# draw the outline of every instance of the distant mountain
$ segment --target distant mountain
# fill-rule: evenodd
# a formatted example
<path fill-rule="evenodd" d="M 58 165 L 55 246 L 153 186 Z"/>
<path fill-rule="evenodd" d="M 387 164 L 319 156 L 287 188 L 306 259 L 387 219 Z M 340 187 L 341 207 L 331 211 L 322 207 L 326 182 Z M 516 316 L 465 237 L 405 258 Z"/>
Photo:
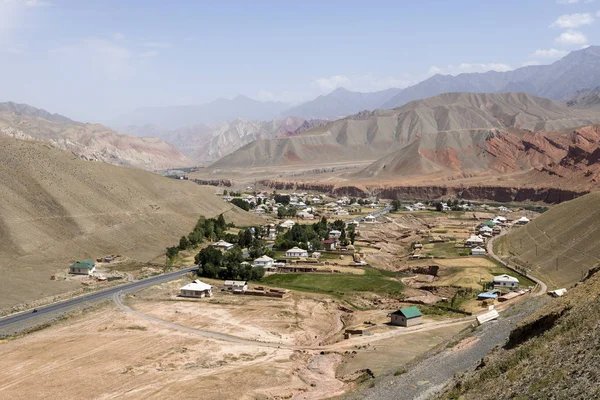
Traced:
<path fill-rule="evenodd" d="M 591 112 L 570 109 L 553 101 L 521 93 L 482 94 L 466 93 L 447 93 L 431 98 L 412 102 L 394 110 L 378 110 L 374 112 L 365 112 L 330 123 L 291 137 L 254 141 L 212 165 L 218 168 L 242 168 L 273 165 L 324 165 L 338 162 L 365 161 L 378 159 L 413 143 L 420 142 L 410 153 L 424 155 L 420 151 L 430 151 L 434 155 L 452 148 L 459 152 L 472 146 L 473 150 L 489 136 L 501 130 L 517 129 L 533 131 L 546 130 L 557 130 L 593 124 L 600 121 L 600 114 Z M 365 174 L 376 175 L 381 168 L 376 166 Z M 470 138 L 471 132 L 478 132 L 476 137 Z M 450 141 L 458 141 L 458 145 L 452 145 Z M 423 171 L 430 167 L 423 163 Z M 395 158 L 401 164 L 404 159 Z"/>
<path fill-rule="evenodd" d="M 579 109 L 600 108 L 600 86 L 590 89 L 586 89 L 577 91 L 566 100 L 566 106 Z"/>
<path fill-rule="evenodd" d="M 128 133 L 138 136 L 150 136 L 159 138 L 173 145 L 185 155 L 198 164 L 207 165 L 255 140 L 289 136 L 297 134 L 309 129 L 326 124 L 329 121 L 321 120 L 307 120 L 295 117 L 289 117 L 281 120 L 255 121 L 240 119 L 209 125 L 198 125 L 171 130 L 165 130 L 154 125 L 132 126 L 123 129 Z"/>
<path fill-rule="evenodd" d="M 306 118 L 329 119 L 339 118 L 354 114 L 364 110 L 372 110 L 376 109 L 400 93 L 402 89 L 393 88 L 377 92 L 367 93 L 354 92 L 343 88 L 339 88 L 326 95 L 320 96 L 313 100 L 291 108 L 285 111 L 282 115 L 289 116 L 296 116 Z"/>
<path fill-rule="evenodd" d="M 522 92 L 555 100 L 562 100 L 579 90 L 600 86 L 600 46 L 591 46 L 587 48 L 572 52 L 563 58 L 549 65 L 529 66 L 506 72 L 491 71 L 483 73 L 466 73 L 455 76 L 445 75 L 435 75 L 428 79 L 405 89 L 389 100 L 381 104 L 380 108 L 392 109 L 403 105 L 411 101 L 425 98 L 448 92 L 471 92 L 475 93 L 516 92 Z"/>
<path fill-rule="evenodd" d="M 200 105 L 173 106 L 140 108 L 111 121 L 110 125 L 116 128 L 121 128 L 133 125 L 156 125 L 168 129 L 174 129 L 201 124 L 211 124 L 241 118 L 253 120 L 269 120 L 277 117 L 290 106 L 279 102 L 263 102 L 251 99 L 245 96 L 238 96 L 233 99 L 218 99 L 212 102 Z"/>
<path fill-rule="evenodd" d="M 99 124 L 86 124 L 74 121 L 62 116 L 24 104 L 6 103 L 0 103 L 0 135 L 8 136 L 23 140 L 46 142 L 57 148 L 69 151 L 83 159 L 93 161 L 101 161 L 117 165 L 130 166 L 154 170 L 193 165 L 191 161 L 172 146 L 157 138 L 141 138 L 116 132 Z"/>

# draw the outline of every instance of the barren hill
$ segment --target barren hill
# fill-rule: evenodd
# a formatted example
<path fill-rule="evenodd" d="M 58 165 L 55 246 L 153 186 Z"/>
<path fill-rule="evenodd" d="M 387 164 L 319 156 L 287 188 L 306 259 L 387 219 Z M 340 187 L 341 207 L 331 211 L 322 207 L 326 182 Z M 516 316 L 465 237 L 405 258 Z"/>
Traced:
<path fill-rule="evenodd" d="M 72 154 L 53 148 L 49 144 L 25 141 L 0 136 L 0 247 L 0 279 L 1 307 L 28 299 L 34 299 L 64 290 L 63 283 L 49 281 L 50 275 L 58 269 L 64 269 L 76 259 L 94 258 L 109 254 L 121 254 L 143 262 L 164 253 L 165 246 L 176 244 L 181 235 L 189 233 L 200 215 L 209 217 L 224 213 L 226 219 L 242 224 L 249 224 L 256 221 L 254 217 L 230 205 L 214 195 L 214 188 L 205 188 L 188 181 L 179 181 L 134 168 L 124 168 L 102 163 L 84 161 Z"/>
<path fill-rule="evenodd" d="M 171 145 L 159 139 L 153 138 L 141 138 L 119 133 L 98 124 L 85 124 L 23 104 L 3 103 L 0 107 L 0 134 L 20 139 L 47 142 L 58 148 L 70 151 L 86 160 L 101 161 L 118 165 L 139 167 L 150 170 L 156 170 L 177 167 L 190 166 L 192 162 Z"/>
<path fill-rule="evenodd" d="M 515 263 L 531 268 L 533 274 L 546 282 L 551 289 L 569 286 L 579 281 L 588 270 L 600 263 L 600 248 L 597 241 L 600 236 L 600 192 L 594 192 L 554 207 L 526 225 L 513 230 L 508 234 L 498 239 L 496 243 L 497 253 Z"/>
<path fill-rule="evenodd" d="M 551 101 L 522 93 L 481 94 L 477 93 L 448 93 L 428 99 L 416 101 L 394 110 L 380 110 L 373 112 L 364 112 L 303 133 L 294 137 L 269 140 L 257 140 L 212 165 L 219 168 L 304 164 L 325 164 L 334 162 L 375 160 L 420 140 L 431 151 L 445 152 L 455 144 L 457 149 L 465 149 L 478 143 L 482 144 L 485 136 L 494 135 L 500 130 L 505 131 L 511 129 L 535 131 L 564 129 L 600 122 L 600 116 L 589 111 L 575 110 Z M 419 145 L 413 145 L 410 150 L 418 152 Z M 429 169 L 424 164 L 417 168 Z"/>

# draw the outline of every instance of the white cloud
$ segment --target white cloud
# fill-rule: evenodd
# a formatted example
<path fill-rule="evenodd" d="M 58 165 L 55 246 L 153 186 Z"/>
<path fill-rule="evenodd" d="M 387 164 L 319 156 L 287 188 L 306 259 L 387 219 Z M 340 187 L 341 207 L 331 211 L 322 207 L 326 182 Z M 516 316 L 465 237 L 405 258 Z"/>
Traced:
<path fill-rule="evenodd" d="M 530 60 L 522 63 L 523 68 L 524 67 L 529 66 L 535 66 L 540 65 L 542 64 L 538 61 L 534 60 Z"/>
<path fill-rule="evenodd" d="M 582 32 L 569 29 L 561 34 L 561 35 L 554 40 L 558 43 L 565 45 L 583 45 L 587 43 L 587 38 Z"/>
<path fill-rule="evenodd" d="M 600 11 L 597 11 L 596 14 L 597 17 L 600 17 Z"/>
<path fill-rule="evenodd" d="M 592 24 L 594 21 L 594 16 L 589 13 L 577 13 L 573 14 L 567 14 L 559 16 L 549 27 L 556 28 L 577 28 L 586 25 Z"/>
<path fill-rule="evenodd" d="M 539 49 L 530 55 L 533 58 L 537 58 L 554 59 L 561 58 L 567 55 L 568 53 L 567 51 L 555 49 L 556 48 L 552 48 L 548 49 Z"/>
<path fill-rule="evenodd" d="M 146 42 L 142 45 L 145 47 L 154 48 L 166 48 L 171 46 L 171 44 L 163 42 Z"/>
<path fill-rule="evenodd" d="M 557 4 L 575 4 L 579 2 L 579 0 L 556 0 Z"/>
<path fill-rule="evenodd" d="M 328 78 L 320 78 L 313 81 L 312 85 L 314 86 L 321 92 L 327 93 L 335 89 L 343 86 L 348 84 L 350 80 L 346 76 L 340 75 L 335 75 Z"/>
<path fill-rule="evenodd" d="M 117 32 L 113 34 L 113 39 L 117 40 L 121 40 L 125 39 L 125 35 L 124 34 L 120 32 Z"/>
<path fill-rule="evenodd" d="M 462 63 L 458 65 L 453 65 L 451 64 L 445 67 L 441 67 L 435 66 L 430 67 L 428 71 L 430 75 L 439 74 L 444 74 L 455 75 L 463 73 L 480 72 L 494 71 L 503 72 L 509 71 L 513 69 L 510 65 L 502 63 Z"/>
<path fill-rule="evenodd" d="M 335 75 L 328 78 L 320 78 L 311 82 L 311 87 L 315 88 L 320 94 L 326 94 L 340 87 L 343 87 L 349 90 L 363 92 L 373 92 L 393 88 L 403 88 L 415 83 L 414 79 L 406 74 L 400 77 L 389 76 L 379 77 L 372 74 L 359 74 L 350 76 L 340 75 Z"/>
<path fill-rule="evenodd" d="M 53 5 L 50 2 L 42 0 L 26 0 L 24 4 L 28 7 L 45 7 Z"/>

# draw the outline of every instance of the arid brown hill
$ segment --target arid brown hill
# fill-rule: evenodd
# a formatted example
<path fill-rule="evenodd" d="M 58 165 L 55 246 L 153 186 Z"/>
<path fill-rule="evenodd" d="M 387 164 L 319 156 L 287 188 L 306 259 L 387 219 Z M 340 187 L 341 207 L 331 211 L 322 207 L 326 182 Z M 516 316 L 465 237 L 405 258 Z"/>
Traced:
<path fill-rule="evenodd" d="M 166 247 L 177 243 L 180 237 L 192 230 L 199 216 L 213 217 L 221 213 L 229 220 L 241 224 L 250 224 L 256 221 L 255 217 L 225 202 L 214 194 L 214 188 L 202 187 L 189 181 L 171 179 L 138 169 L 118 167 L 104 163 L 84 161 L 70 153 L 53 148 L 49 144 L 25 141 L 0 136 L 0 264 L 0 305 L 5 306 L 29 299 L 34 299 L 64 290 L 63 283 L 50 281 L 50 275 L 57 270 L 66 269 L 70 263 L 79 259 L 94 258 L 111 254 L 119 254 L 141 261 L 146 261 L 164 253 Z"/>
<path fill-rule="evenodd" d="M 590 268 L 594 267 L 600 263 L 600 247 L 597 242 L 600 237 L 600 192 L 594 192 L 553 207 L 548 211 L 524 226 L 514 229 L 508 234 L 498 239 L 495 244 L 497 253 L 511 262 L 530 268 L 533 274 L 547 283 L 550 289 L 554 289 L 571 285 L 580 280 Z"/>
<path fill-rule="evenodd" d="M 411 144 L 413 153 L 423 149 L 437 153 L 451 152 L 451 149 L 476 151 L 475 146 L 482 146 L 488 136 L 512 129 L 534 131 L 545 131 L 566 129 L 600 122 L 600 115 L 591 111 L 575 110 L 548 100 L 521 93 L 480 94 L 470 93 L 448 93 L 436 97 L 412 102 L 398 109 L 361 113 L 303 133 L 294 137 L 254 141 L 212 165 L 217 168 L 233 168 L 275 165 L 286 165 L 327 164 L 340 162 L 376 160 Z M 428 160 L 414 160 L 417 164 L 415 172 L 431 170 Z M 412 161 L 403 159 L 399 162 Z"/>
<path fill-rule="evenodd" d="M 44 111 L 27 105 L 11 103 L 0 103 L 0 134 L 20 139 L 46 142 L 57 148 L 67 150 L 86 160 L 101 161 L 117 165 L 138 167 L 150 170 L 155 170 L 179 167 L 191 166 L 192 162 L 171 145 L 159 139 L 153 138 L 141 138 L 119 133 L 99 124 L 86 124 L 74 121 L 62 116 Z"/>

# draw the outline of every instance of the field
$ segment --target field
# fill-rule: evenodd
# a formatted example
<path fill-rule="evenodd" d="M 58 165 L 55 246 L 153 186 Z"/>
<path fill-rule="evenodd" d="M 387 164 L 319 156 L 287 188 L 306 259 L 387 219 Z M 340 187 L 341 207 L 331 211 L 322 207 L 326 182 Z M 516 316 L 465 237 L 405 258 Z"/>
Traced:
<path fill-rule="evenodd" d="M 396 297 L 400 296 L 404 286 L 402 283 L 392 278 L 395 274 L 373 269 L 365 269 L 365 274 L 361 276 L 346 274 L 278 274 L 269 276 L 263 279 L 264 283 L 272 286 L 308 292 L 327 294 L 338 298 L 342 298 L 351 293 L 356 292 L 369 292 L 389 296 Z"/>
<path fill-rule="evenodd" d="M 525 288 L 536 285 L 530 280 L 502 267 L 494 266 L 493 268 L 476 266 L 472 267 L 462 267 L 456 266 L 452 267 L 441 268 L 439 272 L 439 279 L 432 284 L 435 286 L 449 286 L 469 288 L 477 290 L 483 290 L 482 283 L 491 282 L 494 276 L 505 274 L 509 274 L 518 278 L 520 287 Z"/>

